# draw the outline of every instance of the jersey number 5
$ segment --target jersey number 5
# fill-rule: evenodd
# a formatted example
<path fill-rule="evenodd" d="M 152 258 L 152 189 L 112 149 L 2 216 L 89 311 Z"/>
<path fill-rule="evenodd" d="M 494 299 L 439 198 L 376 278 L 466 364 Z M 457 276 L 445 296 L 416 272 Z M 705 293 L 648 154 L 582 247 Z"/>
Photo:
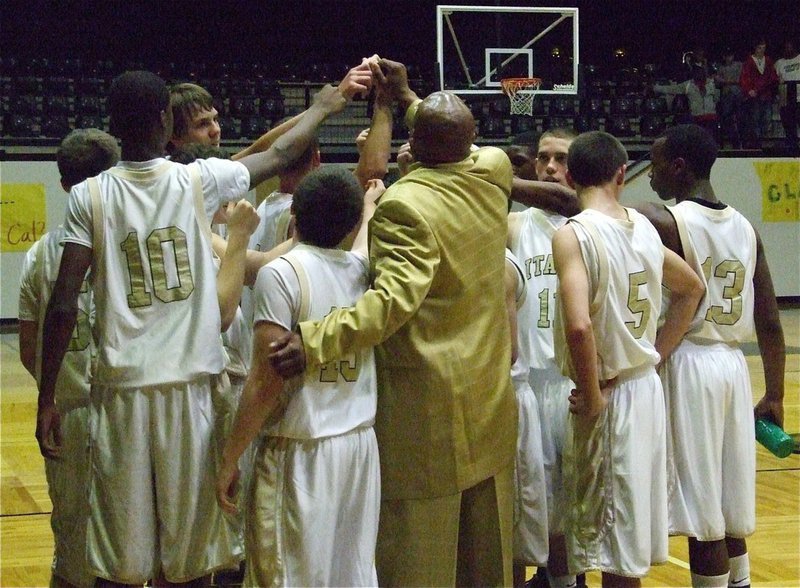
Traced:
<path fill-rule="evenodd" d="M 645 271 L 636 272 L 629 275 L 629 289 L 627 305 L 629 310 L 634 314 L 638 316 L 638 326 L 636 321 L 627 321 L 625 324 L 632 336 L 637 339 L 641 338 L 646 329 L 650 319 L 651 307 L 647 299 L 640 297 L 640 286 L 647 284 L 647 275 Z"/>
<path fill-rule="evenodd" d="M 194 289 L 185 233 L 179 227 L 171 226 L 153 230 L 145 241 L 149 262 L 150 281 L 153 285 L 153 292 L 160 301 L 167 303 L 187 299 Z M 130 288 L 127 298 L 129 308 L 137 308 L 152 305 L 152 296 L 147 288 L 146 269 L 144 265 L 137 232 L 132 230 L 120 246 L 126 257 Z M 174 263 L 166 264 L 167 256 L 171 256 Z"/>

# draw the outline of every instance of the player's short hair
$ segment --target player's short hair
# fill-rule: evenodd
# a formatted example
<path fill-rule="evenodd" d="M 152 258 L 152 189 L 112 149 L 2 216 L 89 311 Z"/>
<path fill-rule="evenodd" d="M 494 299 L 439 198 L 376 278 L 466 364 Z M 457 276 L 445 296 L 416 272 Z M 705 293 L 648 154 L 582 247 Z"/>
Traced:
<path fill-rule="evenodd" d="M 683 124 L 669 128 L 664 134 L 664 154 L 670 161 L 681 156 L 697 179 L 709 179 L 711 169 L 716 160 L 718 153 L 718 146 L 712 135 L 700 126 L 693 124 Z"/>
<path fill-rule="evenodd" d="M 170 102 L 169 92 L 163 79 L 150 71 L 127 71 L 114 79 L 109 90 L 107 107 L 110 117 L 110 133 L 123 140 L 142 141 L 150 138 L 156 125 L 160 120 L 160 114 L 169 108 Z"/>
<path fill-rule="evenodd" d="M 551 137 L 559 139 L 563 139 L 572 141 L 579 135 L 574 129 L 567 127 L 556 127 L 547 130 L 542 133 L 539 139 L 539 141 L 545 138 Z"/>
<path fill-rule="evenodd" d="M 211 110 L 214 106 L 211 94 L 205 89 L 198 85 L 191 83 L 178 83 L 169 87 L 170 101 L 174 119 L 173 124 L 173 137 L 183 137 L 188 131 L 190 121 L 197 113 Z"/>
<path fill-rule="evenodd" d="M 88 178 L 93 177 L 116 164 L 119 160 L 120 152 L 116 139 L 104 131 L 94 128 L 74 129 L 61 141 L 56 155 L 58 168 L 63 186 L 70 188 Z"/>
<path fill-rule="evenodd" d="M 352 172 L 342 165 L 328 165 L 309 173 L 298 185 L 293 195 L 292 210 L 295 217 L 295 225 L 303 241 L 322 248 L 332 248 L 337 246 L 358 223 L 362 215 L 364 191 Z"/>
<path fill-rule="evenodd" d="M 188 164 L 198 159 L 207 159 L 212 158 L 229 159 L 229 154 L 219 147 L 211 145 L 205 145 L 197 143 L 189 143 L 182 146 L 170 155 L 170 160 L 176 163 Z"/>
<path fill-rule="evenodd" d="M 619 140 L 609 133 L 598 131 L 591 131 L 579 135 L 573 140 L 568 151 L 567 162 L 567 167 L 574 182 L 581 186 L 599 186 L 612 180 L 620 167 L 626 164 L 628 160 L 627 152 Z"/>

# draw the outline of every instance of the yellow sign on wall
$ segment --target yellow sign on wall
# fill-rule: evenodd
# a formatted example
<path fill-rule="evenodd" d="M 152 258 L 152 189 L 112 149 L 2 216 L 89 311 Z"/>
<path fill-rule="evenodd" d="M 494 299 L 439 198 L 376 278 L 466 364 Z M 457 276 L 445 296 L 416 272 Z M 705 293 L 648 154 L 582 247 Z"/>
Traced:
<path fill-rule="evenodd" d="M 46 192 L 44 184 L 2 183 L 0 189 L 0 252 L 26 252 L 46 231 Z"/>
<path fill-rule="evenodd" d="M 780 161 L 768 162 L 754 161 L 753 165 L 760 180 L 762 189 L 762 221 L 767 222 L 795 222 L 800 221 L 800 206 L 798 202 L 800 198 L 800 162 L 792 161 Z"/>

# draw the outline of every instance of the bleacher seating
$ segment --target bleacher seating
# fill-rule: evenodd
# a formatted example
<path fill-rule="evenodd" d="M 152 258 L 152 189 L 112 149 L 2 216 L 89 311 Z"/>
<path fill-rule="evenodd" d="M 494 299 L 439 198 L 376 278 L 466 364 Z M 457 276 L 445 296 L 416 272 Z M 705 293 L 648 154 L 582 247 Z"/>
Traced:
<path fill-rule="evenodd" d="M 281 64 L 271 69 L 266 63 L 204 62 L 169 62 L 154 66 L 139 62 L 116 62 L 112 60 L 83 60 L 71 58 L 23 59 L 4 55 L 0 59 L 0 137 L 15 140 L 29 138 L 54 145 L 69 129 L 88 126 L 108 129 L 105 101 L 109 85 L 114 76 L 129 68 L 144 68 L 156 71 L 170 83 L 192 81 L 208 89 L 214 98 L 226 142 L 239 143 L 252 140 L 282 120 L 306 109 L 322 83 L 338 81 L 344 74 L 344 66 L 330 63 L 302 64 Z M 570 125 L 580 132 L 588 130 L 606 130 L 620 137 L 627 144 L 647 144 L 672 124 L 691 121 L 686 96 L 654 96 L 648 89 L 656 79 L 663 79 L 665 73 L 650 63 L 641 68 L 627 67 L 608 72 L 593 66 L 585 66 L 580 95 L 539 94 L 534 100 L 531 116 L 511 115 L 507 96 L 463 96 L 475 115 L 479 132 L 478 143 L 503 144 L 514 134 Z M 356 100 L 342 113 L 327 123 L 320 135 L 321 145 L 341 146 L 355 154 L 354 137 L 370 123 L 366 101 Z M 408 70 L 412 84 L 421 96 L 437 88 L 432 79 L 420 79 L 420 69 L 410 63 Z M 395 113 L 393 136 L 395 146 L 408 139 L 401 113 Z M 436 77 L 433 71 L 427 71 L 428 78 Z"/>
<path fill-rule="evenodd" d="M 72 112 L 72 104 L 70 99 L 68 96 L 60 95 L 51 95 L 45 97 L 43 103 L 43 112 L 46 117 L 69 116 Z"/>
<path fill-rule="evenodd" d="M 495 139 L 501 138 L 506 138 L 508 135 L 505 124 L 501 116 L 494 115 L 492 116 L 485 116 L 481 119 L 479 127 L 480 136 Z"/>
<path fill-rule="evenodd" d="M 7 132 L 10 137 L 35 137 L 39 135 L 35 130 L 38 125 L 37 121 L 33 116 L 22 114 L 8 114 L 4 126 L 4 132 Z"/>
<path fill-rule="evenodd" d="M 101 115 L 97 114 L 81 114 L 76 117 L 74 128 L 95 128 L 103 130 L 107 130 L 107 125 Z"/>
<path fill-rule="evenodd" d="M 52 114 L 42 118 L 41 129 L 41 134 L 46 137 L 62 137 L 69 133 L 71 129 L 68 117 L 64 114 Z"/>

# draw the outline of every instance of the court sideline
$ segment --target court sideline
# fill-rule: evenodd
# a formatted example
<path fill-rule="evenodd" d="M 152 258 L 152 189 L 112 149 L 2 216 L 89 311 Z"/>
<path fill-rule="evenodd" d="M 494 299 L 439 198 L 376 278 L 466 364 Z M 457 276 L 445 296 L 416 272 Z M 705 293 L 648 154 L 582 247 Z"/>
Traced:
<path fill-rule="evenodd" d="M 34 436 L 36 408 L 36 386 L 19 361 L 17 334 L 13 331 L 0 334 L 0 587 L 48 586 L 53 543 L 49 522 L 51 505 L 47 492 L 43 463 Z M 780 460 L 758 445 L 757 456 L 757 532 L 749 540 L 752 586 L 800 586 L 800 454 Z M 800 307 L 781 310 L 781 319 L 785 333 L 787 349 L 785 415 L 786 431 L 800 432 Z M 689 578 L 686 542 L 684 538 L 672 538 L 670 542 L 670 559 L 667 564 L 653 568 L 642 586 L 685 586 Z M 745 348 L 756 400 L 764 393 L 763 372 L 756 345 L 752 344 Z M 591 586 L 600 586 L 599 574 L 590 574 L 588 580 Z"/>

